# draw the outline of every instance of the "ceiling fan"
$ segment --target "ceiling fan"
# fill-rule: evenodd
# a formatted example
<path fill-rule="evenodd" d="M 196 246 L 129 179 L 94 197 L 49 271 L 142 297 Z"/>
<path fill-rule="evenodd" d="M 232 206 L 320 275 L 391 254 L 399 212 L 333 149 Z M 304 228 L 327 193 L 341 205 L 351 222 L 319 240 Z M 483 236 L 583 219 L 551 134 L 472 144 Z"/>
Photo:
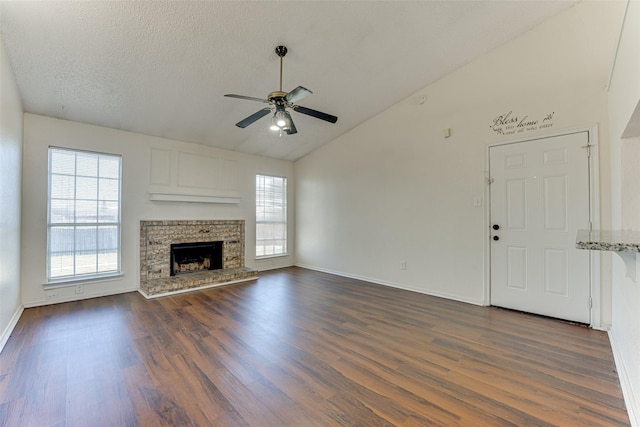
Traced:
<path fill-rule="evenodd" d="M 280 59 L 280 87 L 279 91 L 275 91 L 268 94 L 266 99 L 233 94 L 227 94 L 223 96 L 265 103 L 270 105 L 264 108 L 240 121 L 235 125 L 241 128 L 245 128 L 261 118 L 273 112 L 272 123 L 270 129 L 275 131 L 284 132 L 290 135 L 298 133 L 288 109 L 323 120 L 336 124 L 338 117 L 295 104 L 295 103 L 313 92 L 301 86 L 299 86 L 287 93 L 282 90 L 282 81 L 283 59 L 287 52 L 286 46 L 277 46 L 274 51 Z"/>

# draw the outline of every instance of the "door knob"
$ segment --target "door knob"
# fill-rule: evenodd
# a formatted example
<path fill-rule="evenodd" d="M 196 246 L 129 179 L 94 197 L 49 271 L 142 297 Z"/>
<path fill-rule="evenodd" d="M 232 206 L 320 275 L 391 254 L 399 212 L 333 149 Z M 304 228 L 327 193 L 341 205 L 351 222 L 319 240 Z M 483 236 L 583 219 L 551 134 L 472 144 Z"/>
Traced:
<path fill-rule="evenodd" d="M 500 240 L 499 239 L 499 236 L 493 236 L 493 240 L 496 241 Z"/>
<path fill-rule="evenodd" d="M 500 228 L 501 227 L 497 224 L 495 224 L 491 227 L 495 230 L 499 230 Z"/>

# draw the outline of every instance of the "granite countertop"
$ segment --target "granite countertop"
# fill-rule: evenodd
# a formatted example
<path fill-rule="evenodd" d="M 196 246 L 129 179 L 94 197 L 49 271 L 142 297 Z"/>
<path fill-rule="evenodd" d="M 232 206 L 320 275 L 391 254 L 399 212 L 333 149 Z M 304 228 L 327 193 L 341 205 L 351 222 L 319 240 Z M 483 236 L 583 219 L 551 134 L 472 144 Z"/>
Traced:
<path fill-rule="evenodd" d="M 576 241 L 576 249 L 595 250 L 625 252 L 640 252 L 640 232 L 627 230 L 618 230 L 614 231 L 606 230 L 578 230 Z"/>

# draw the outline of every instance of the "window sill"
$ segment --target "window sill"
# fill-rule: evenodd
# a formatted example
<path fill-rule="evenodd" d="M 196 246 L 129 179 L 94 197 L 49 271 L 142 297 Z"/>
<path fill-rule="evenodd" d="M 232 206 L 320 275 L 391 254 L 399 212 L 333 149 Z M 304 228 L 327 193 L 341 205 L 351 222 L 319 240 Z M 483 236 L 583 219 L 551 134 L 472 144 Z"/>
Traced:
<path fill-rule="evenodd" d="M 269 255 L 258 257 L 255 258 L 256 261 L 267 260 L 277 258 L 283 258 L 289 256 L 289 254 L 280 254 L 276 255 Z"/>
<path fill-rule="evenodd" d="M 88 284 L 95 283 L 108 282 L 122 279 L 125 275 L 122 273 L 116 273 L 107 275 L 87 277 L 77 278 L 68 278 L 57 280 L 50 281 L 42 284 L 45 289 L 51 289 L 69 287 L 75 286 L 79 284 Z"/>

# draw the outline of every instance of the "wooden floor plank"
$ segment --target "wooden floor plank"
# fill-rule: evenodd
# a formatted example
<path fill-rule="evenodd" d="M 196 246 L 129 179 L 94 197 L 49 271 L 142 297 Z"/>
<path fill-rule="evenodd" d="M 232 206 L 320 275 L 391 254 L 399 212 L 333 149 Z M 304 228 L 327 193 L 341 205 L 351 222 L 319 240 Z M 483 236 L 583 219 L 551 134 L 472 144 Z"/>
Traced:
<path fill-rule="evenodd" d="M 0 356 L 0 425 L 5 426 L 240 426 L 559 426 L 629 426 L 607 334 L 577 324 L 489 307 L 480 307 L 299 268 L 290 268 L 261 273 L 258 281 L 147 300 L 137 292 L 25 310 Z"/>

